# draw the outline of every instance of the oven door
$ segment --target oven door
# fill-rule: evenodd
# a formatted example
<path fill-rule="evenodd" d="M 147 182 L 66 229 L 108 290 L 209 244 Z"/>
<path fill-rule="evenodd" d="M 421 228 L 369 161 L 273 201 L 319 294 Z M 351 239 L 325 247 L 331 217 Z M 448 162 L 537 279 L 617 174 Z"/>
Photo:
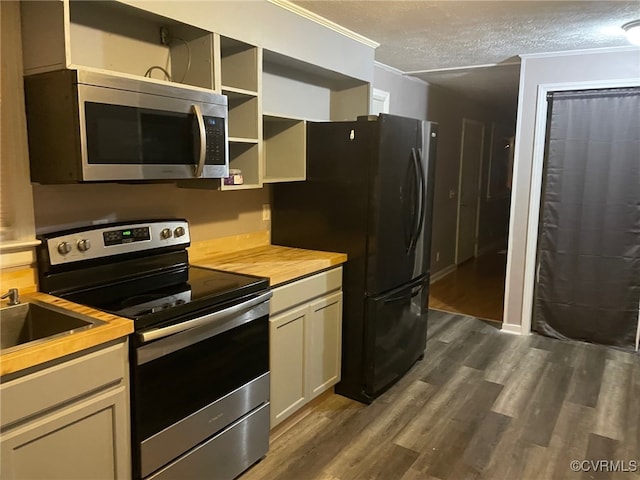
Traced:
<path fill-rule="evenodd" d="M 164 96 L 91 85 L 78 84 L 78 101 L 81 143 L 82 169 L 83 181 L 203 178 L 222 178 L 228 176 L 227 113 L 227 104 L 199 102 Z M 212 93 L 210 98 L 214 99 L 218 96 Z"/>
<path fill-rule="evenodd" d="M 246 440 L 252 443 L 242 448 L 258 453 L 251 463 L 262 457 L 268 448 L 269 355 L 268 324 L 270 291 L 220 310 L 165 327 L 138 332 L 132 347 L 132 395 L 134 474 L 136 478 L 143 478 L 155 473 L 161 478 L 164 471 L 189 471 L 191 461 L 197 466 L 202 459 L 224 455 L 225 463 L 234 462 L 211 441 L 245 417 L 247 422 L 234 429 L 261 433 Z M 208 453 L 194 455 L 190 452 L 198 445 L 198 452 L 208 443 L 212 445 Z M 268 414 L 252 414 L 260 409 L 266 410 Z M 251 464 L 239 467 L 238 473 Z M 198 478 L 198 472 L 193 472 L 194 478 Z"/>

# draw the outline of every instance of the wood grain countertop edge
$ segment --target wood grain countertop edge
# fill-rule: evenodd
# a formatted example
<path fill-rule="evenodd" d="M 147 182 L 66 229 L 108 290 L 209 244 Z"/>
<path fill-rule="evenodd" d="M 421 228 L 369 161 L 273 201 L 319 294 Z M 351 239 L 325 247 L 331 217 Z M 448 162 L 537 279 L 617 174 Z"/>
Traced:
<path fill-rule="evenodd" d="M 267 244 L 255 247 L 227 252 L 221 252 L 199 258 L 192 265 L 260 276 L 269 278 L 272 288 L 339 266 L 347 261 L 347 254 L 341 253 L 311 250 Z M 105 321 L 106 324 L 66 336 L 55 338 L 6 353 L 0 353 L 0 377 L 43 364 L 126 336 L 134 331 L 133 321 L 40 292 L 34 292 L 23 296 L 23 303 L 32 299 Z"/>
<path fill-rule="evenodd" d="M 241 250 L 216 254 L 200 258 L 193 262 L 194 265 L 204 267 L 233 272 L 254 275 L 269 278 L 271 287 L 274 288 L 325 270 L 342 265 L 347 261 L 347 255 L 343 253 L 312 250 L 275 245 L 265 245 Z"/>
<path fill-rule="evenodd" d="M 125 337 L 134 331 L 133 321 L 59 298 L 45 293 L 36 292 L 24 296 L 22 300 L 24 304 L 32 299 L 106 322 L 105 324 L 96 326 L 89 329 L 71 334 L 42 341 L 32 345 L 5 353 L 0 353 L 0 377 L 11 374 L 88 349 Z"/>

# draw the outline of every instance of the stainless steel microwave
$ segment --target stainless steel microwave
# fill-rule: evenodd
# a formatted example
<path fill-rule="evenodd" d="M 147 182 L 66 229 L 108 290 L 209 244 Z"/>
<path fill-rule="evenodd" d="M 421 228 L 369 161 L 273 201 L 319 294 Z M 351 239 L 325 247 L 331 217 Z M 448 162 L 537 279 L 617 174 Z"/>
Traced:
<path fill-rule="evenodd" d="M 228 155 L 228 112 L 227 97 L 207 90 L 167 84 L 85 70 L 67 69 L 33 75 L 25 77 L 25 93 L 32 182 L 41 183 L 67 183 L 100 181 L 161 180 L 199 178 L 223 178 L 229 176 Z"/>

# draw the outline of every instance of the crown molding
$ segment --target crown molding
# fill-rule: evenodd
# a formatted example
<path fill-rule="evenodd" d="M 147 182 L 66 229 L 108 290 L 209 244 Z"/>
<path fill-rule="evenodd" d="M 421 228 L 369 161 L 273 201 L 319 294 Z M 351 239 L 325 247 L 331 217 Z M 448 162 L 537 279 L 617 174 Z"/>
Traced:
<path fill-rule="evenodd" d="M 374 49 L 380 46 L 379 43 L 333 22 L 302 7 L 287 0 L 266 0 L 269 2 L 293 13 L 323 26 Z"/>
<path fill-rule="evenodd" d="M 525 54 L 518 55 L 523 59 L 553 57 L 596 54 L 607 53 L 632 52 L 636 52 L 640 51 L 640 47 L 631 45 L 627 46 L 607 47 L 584 49 L 537 53 Z"/>

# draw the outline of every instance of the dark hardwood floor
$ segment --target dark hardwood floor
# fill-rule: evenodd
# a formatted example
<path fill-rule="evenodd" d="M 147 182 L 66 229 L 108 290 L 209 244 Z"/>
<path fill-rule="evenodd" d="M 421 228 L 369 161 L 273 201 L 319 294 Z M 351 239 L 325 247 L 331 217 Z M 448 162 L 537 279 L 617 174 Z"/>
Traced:
<path fill-rule="evenodd" d="M 473 316 L 480 318 L 501 322 L 503 317 L 504 289 L 506 265 L 506 253 L 492 252 L 467 261 L 458 266 L 456 270 L 445 277 L 433 283 L 430 287 L 429 307 L 437 310 Z"/>
<path fill-rule="evenodd" d="M 370 479 L 393 480 L 449 480 L 484 479 L 488 480 L 603 479 L 640 480 L 640 464 L 636 472 L 612 472 L 613 468 L 633 470 L 632 460 L 640 463 L 640 356 L 605 347 L 576 342 L 566 342 L 535 335 L 519 336 L 501 333 L 497 324 L 459 315 L 431 311 L 427 347 L 424 357 L 393 387 L 368 407 L 333 393 L 307 409 L 298 421 L 274 432 L 269 454 L 242 476 L 240 480 L 351 480 Z M 607 460 L 625 462 L 610 466 L 609 472 L 571 472 L 571 460 Z"/>

